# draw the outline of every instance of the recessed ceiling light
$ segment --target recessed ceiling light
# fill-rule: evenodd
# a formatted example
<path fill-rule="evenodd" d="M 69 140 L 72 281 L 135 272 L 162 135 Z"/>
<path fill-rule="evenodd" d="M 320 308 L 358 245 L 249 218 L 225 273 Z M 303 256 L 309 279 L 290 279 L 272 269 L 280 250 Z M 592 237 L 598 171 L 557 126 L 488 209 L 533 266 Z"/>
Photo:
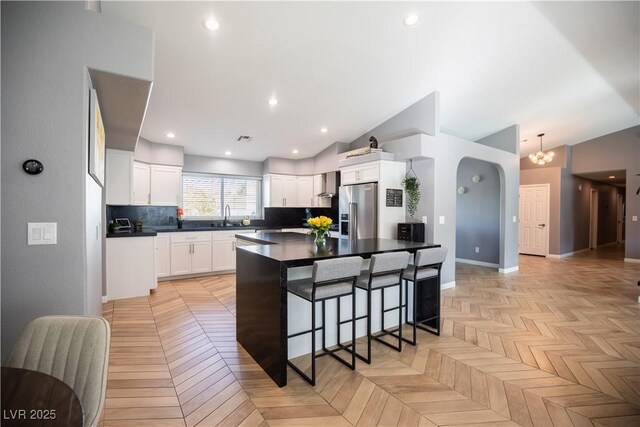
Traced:
<path fill-rule="evenodd" d="M 417 23 L 419 18 L 417 14 L 411 14 L 407 16 L 406 16 L 403 21 L 403 24 L 408 27 L 413 26 Z"/>
<path fill-rule="evenodd" d="M 233 153 L 230 151 L 225 151 L 225 155 L 229 156 L 230 155 Z"/>
<path fill-rule="evenodd" d="M 278 104 L 278 100 L 274 97 L 273 96 L 270 100 L 269 98 L 268 104 L 271 106 L 276 106 Z"/>
<path fill-rule="evenodd" d="M 299 153 L 298 149 L 293 149 L 292 152 L 294 154 L 298 154 Z"/>
<path fill-rule="evenodd" d="M 323 133 L 327 133 L 328 131 L 329 130 L 325 127 L 324 127 L 320 129 L 320 132 Z"/>
<path fill-rule="evenodd" d="M 219 29 L 220 25 L 217 20 L 211 17 L 204 20 L 203 24 L 204 28 L 210 31 L 215 31 Z"/>
<path fill-rule="evenodd" d="M 609 176 L 609 179 L 615 179 L 615 176 L 611 175 L 613 176 Z"/>
<path fill-rule="evenodd" d="M 167 138 L 175 138 L 176 135 L 174 134 L 176 133 L 170 132 L 169 131 L 166 135 Z"/>

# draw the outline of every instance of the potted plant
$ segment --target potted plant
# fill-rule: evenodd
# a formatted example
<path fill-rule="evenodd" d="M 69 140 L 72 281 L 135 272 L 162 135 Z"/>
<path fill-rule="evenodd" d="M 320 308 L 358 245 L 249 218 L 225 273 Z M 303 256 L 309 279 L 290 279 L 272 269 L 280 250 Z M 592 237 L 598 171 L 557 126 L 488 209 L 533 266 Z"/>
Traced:
<path fill-rule="evenodd" d="M 418 203 L 419 203 L 421 194 L 419 189 L 420 183 L 417 177 L 407 175 L 402 182 L 402 186 L 406 192 L 407 196 L 407 210 L 410 216 L 413 218 L 417 210 Z"/>
<path fill-rule="evenodd" d="M 184 215 L 184 212 L 182 208 L 180 207 L 179 206 L 176 210 L 177 222 L 178 229 L 182 229 L 183 225 L 183 220 L 182 216 Z"/>
<path fill-rule="evenodd" d="M 309 218 L 307 221 L 311 229 L 310 233 L 315 234 L 315 244 L 321 245 L 325 243 L 326 237 L 329 233 L 329 229 L 332 222 L 331 218 L 324 216 L 318 216 L 320 217 Z"/>

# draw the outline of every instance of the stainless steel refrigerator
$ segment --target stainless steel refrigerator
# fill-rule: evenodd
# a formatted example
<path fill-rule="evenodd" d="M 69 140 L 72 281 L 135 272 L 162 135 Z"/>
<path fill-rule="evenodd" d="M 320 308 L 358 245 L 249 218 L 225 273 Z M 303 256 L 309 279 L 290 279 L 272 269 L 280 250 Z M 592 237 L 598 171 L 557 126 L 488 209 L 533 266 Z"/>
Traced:
<path fill-rule="evenodd" d="M 378 218 L 378 183 L 367 183 L 365 184 L 341 186 L 339 190 L 339 237 L 350 240 L 372 238 L 377 238 Z"/>

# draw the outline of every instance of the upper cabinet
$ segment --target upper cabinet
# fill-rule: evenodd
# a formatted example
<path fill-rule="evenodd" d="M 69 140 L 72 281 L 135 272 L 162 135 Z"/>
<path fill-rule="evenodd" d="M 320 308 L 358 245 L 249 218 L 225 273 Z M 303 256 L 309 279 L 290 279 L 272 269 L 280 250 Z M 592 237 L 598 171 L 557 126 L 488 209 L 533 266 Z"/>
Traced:
<path fill-rule="evenodd" d="M 133 170 L 133 153 L 128 151 L 106 149 L 106 203 L 110 205 L 129 205 L 131 202 L 131 190 Z"/>
<path fill-rule="evenodd" d="M 181 168 L 172 166 L 150 165 L 150 204 L 161 206 L 178 206 L 180 202 L 181 174 Z"/>
<path fill-rule="evenodd" d="M 117 150 L 107 150 L 106 163 L 106 205 L 139 205 L 178 206 L 180 202 L 181 176 L 181 167 L 154 165 L 134 161 L 132 152 Z"/>
<path fill-rule="evenodd" d="M 314 181 L 312 176 L 298 176 L 297 179 L 297 199 L 298 205 L 307 207 L 306 206 L 310 207 L 315 206 L 315 195 L 313 191 L 314 187 Z"/>
<path fill-rule="evenodd" d="M 132 196 L 130 205 L 150 205 L 150 168 L 148 164 L 133 161 L 133 168 Z"/>
<path fill-rule="evenodd" d="M 263 187 L 264 207 L 298 207 L 298 190 L 297 177 L 290 175 L 265 175 L 263 181 Z"/>
<path fill-rule="evenodd" d="M 380 177 L 380 162 L 373 162 L 369 163 L 365 163 L 341 168 L 341 185 L 347 185 L 379 181 Z"/>

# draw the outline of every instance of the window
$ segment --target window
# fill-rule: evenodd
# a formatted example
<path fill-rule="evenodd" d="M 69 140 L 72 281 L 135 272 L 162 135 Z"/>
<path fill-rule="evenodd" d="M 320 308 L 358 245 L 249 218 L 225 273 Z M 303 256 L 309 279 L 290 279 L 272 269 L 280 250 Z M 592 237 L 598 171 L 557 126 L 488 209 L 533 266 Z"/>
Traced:
<path fill-rule="evenodd" d="M 260 218 L 262 209 L 261 200 L 261 179 L 252 177 L 230 176 L 208 174 L 182 173 L 182 196 L 184 213 L 187 218 L 198 219 L 220 219 L 224 217 L 224 207 L 229 204 L 232 217 L 239 217 Z"/>

